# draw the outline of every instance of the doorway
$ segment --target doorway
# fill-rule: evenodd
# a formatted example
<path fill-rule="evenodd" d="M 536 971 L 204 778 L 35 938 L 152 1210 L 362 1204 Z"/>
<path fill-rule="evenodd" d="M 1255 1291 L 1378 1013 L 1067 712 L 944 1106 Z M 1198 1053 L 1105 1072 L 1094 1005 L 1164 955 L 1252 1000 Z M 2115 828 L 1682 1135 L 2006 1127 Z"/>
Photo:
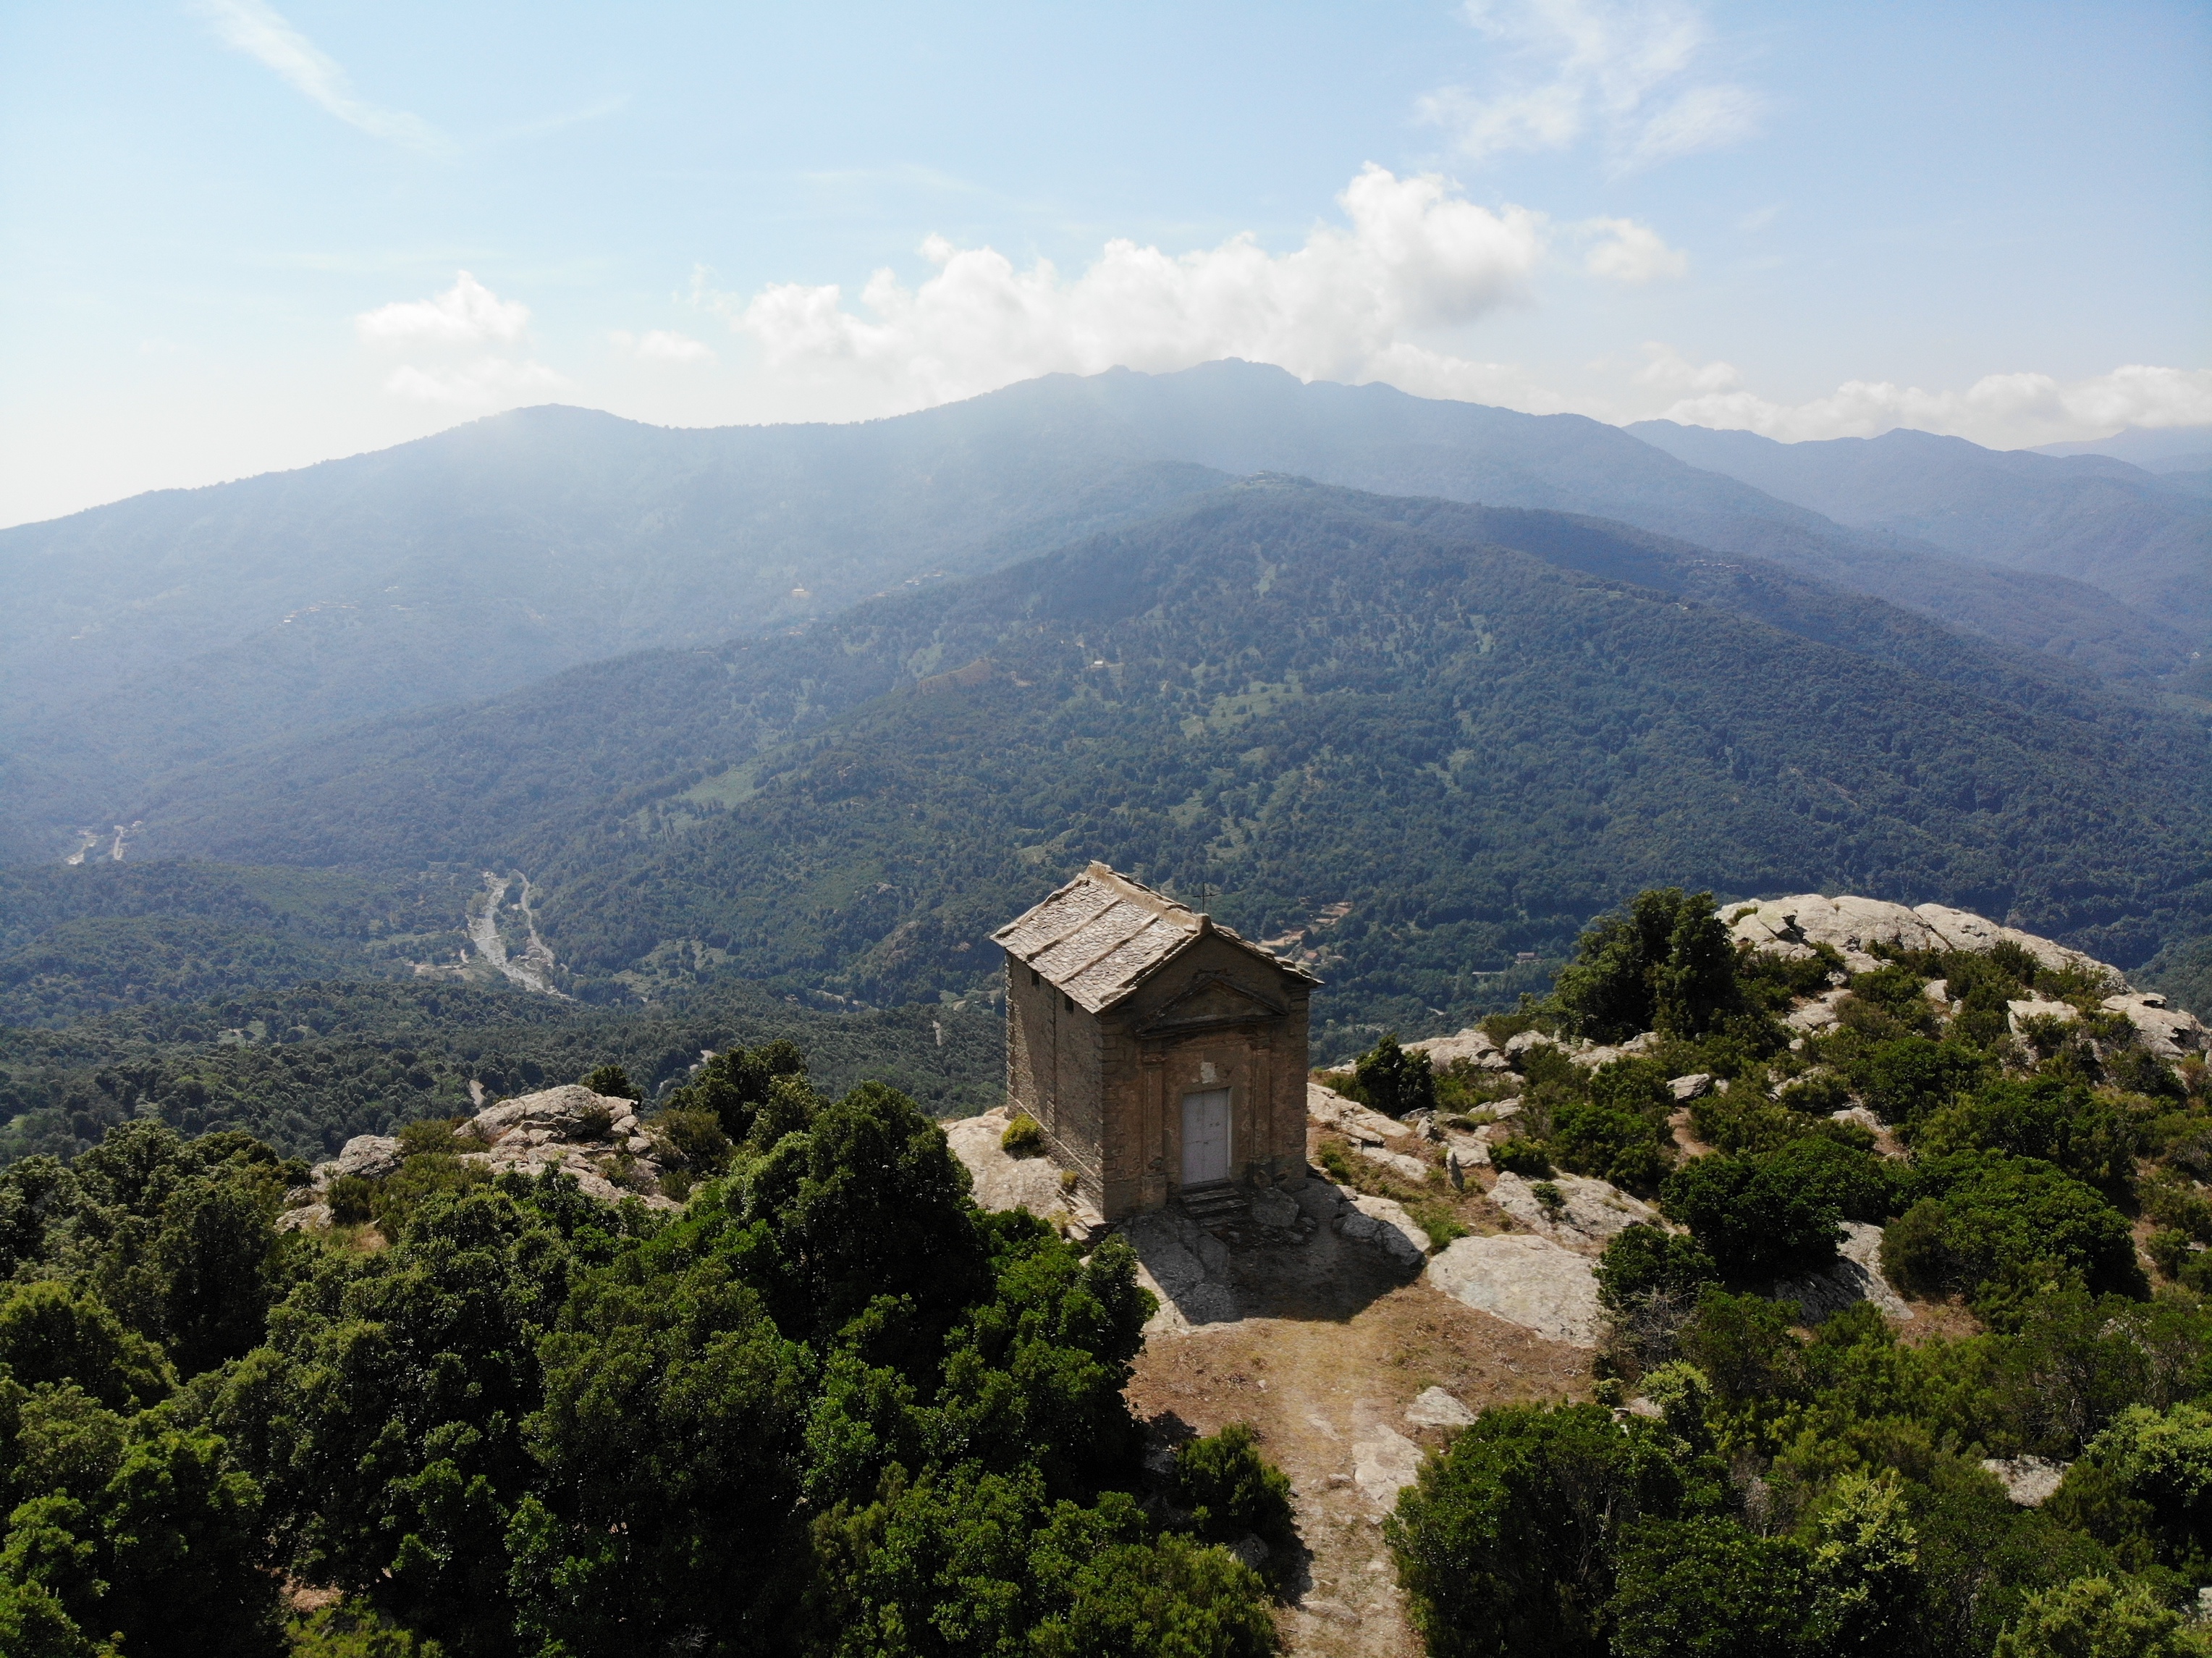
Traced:
<path fill-rule="evenodd" d="M 1192 1186 L 1227 1180 L 1230 1170 L 1230 1089 L 1220 1088 L 1185 1094 L 1182 1102 L 1182 1186 Z"/>

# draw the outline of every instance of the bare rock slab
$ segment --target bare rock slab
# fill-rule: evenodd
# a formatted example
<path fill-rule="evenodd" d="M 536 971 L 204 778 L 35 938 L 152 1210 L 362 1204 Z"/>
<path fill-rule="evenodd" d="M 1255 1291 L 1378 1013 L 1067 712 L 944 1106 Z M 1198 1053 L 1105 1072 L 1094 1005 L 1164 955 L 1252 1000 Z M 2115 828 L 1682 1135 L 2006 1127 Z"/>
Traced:
<path fill-rule="evenodd" d="M 1394 1508 L 1403 1488 L 1416 1483 L 1423 1455 L 1418 1445 L 1390 1427 L 1379 1424 L 1354 1443 L 1354 1480 L 1363 1496 L 1380 1508 Z"/>
<path fill-rule="evenodd" d="M 1657 1213 L 1649 1205 L 1601 1179 L 1561 1173 L 1551 1179 L 1566 1201 L 1556 1220 L 1536 1199 L 1531 1181 L 1509 1172 L 1500 1172 L 1491 1196 L 1498 1206 L 1543 1237 L 1573 1248 L 1599 1250 L 1613 1235 L 1635 1223 L 1656 1223 Z"/>
<path fill-rule="evenodd" d="M 1912 1309 L 1883 1277 L 1879 1259 L 1884 1228 L 1864 1222 L 1845 1222 L 1837 1259 L 1820 1271 L 1778 1282 L 1773 1288 L 1774 1298 L 1797 1302 L 1807 1320 L 1817 1321 L 1860 1301 L 1870 1302 L 1887 1317 L 1902 1321 L 1916 1318 Z"/>
<path fill-rule="evenodd" d="M 1601 1310 L 1591 1262 L 1586 1256 L 1542 1238 L 1517 1234 L 1457 1239 L 1429 1261 L 1425 1277 L 1441 1292 L 1550 1339 L 1586 1348 L 1596 1347 L 1601 1326 Z"/>
<path fill-rule="evenodd" d="M 1349 1241 L 1370 1243 L 1379 1249 L 1395 1265 L 1410 1269 L 1419 1267 L 1426 1258 L 1428 1237 L 1399 1204 L 1390 1199 L 1359 1193 L 1350 1198 L 1350 1207 L 1343 1212 L 1338 1227 L 1339 1235 Z"/>
<path fill-rule="evenodd" d="M 1441 1387 L 1432 1386 L 1414 1399 L 1405 1411 L 1406 1420 L 1413 1426 L 1442 1429 L 1454 1429 L 1471 1425 L 1476 1419 L 1475 1413 L 1459 1399 Z"/>

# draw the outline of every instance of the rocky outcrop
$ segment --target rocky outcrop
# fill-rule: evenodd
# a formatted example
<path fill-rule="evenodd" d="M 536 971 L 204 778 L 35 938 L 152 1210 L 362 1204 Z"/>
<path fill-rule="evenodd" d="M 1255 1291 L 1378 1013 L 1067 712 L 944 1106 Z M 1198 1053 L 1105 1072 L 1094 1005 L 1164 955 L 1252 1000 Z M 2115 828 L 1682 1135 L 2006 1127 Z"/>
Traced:
<path fill-rule="evenodd" d="M 1410 1269 L 1418 1268 L 1426 1258 L 1429 1240 L 1426 1234 L 1413 1222 L 1401 1204 L 1389 1198 L 1363 1194 L 1347 1194 L 1348 1203 L 1335 1223 L 1338 1234 L 1349 1241 L 1370 1244 L 1378 1248 L 1394 1265 Z"/>
<path fill-rule="evenodd" d="M 1510 1058 L 1486 1033 L 1471 1027 L 1449 1036 L 1431 1037 L 1404 1044 L 1406 1051 L 1426 1053 L 1435 1069 L 1441 1071 L 1454 1063 L 1463 1061 L 1480 1069 L 1496 1070 L 1510 1070 Z"/>
<path fill-rule="evenodd" d="M 1426 1278 L 1434 1287 L 1457 1300 L 1553 1340 L 1586 1348 L 1597 1346 L 1603 1317 L 1589 1258 L 1542 1238 L 1517 1234 L 1457 1239 L 1428 1262 Z"/>
<path fill-rule="evenodd" d="M 514 1173 L 534 1179 L 549 1168 L 574 1178 L 585 1195 L 611 1205 L 633 1198 L 656 1210 L 674 1210 L 681 1205 L 661 1192 L 662 1177 L 684 1161 L 675 1149 L 641 1128 L 635 1102 L 571 1084 L 495 1103 L 460 1126 L 459 1135 L 461 1161 L 483 1167 L 495 1175 Z M 402 1163 L 401 1142 L 392 1136 L 361 1136 L 348 1142 L 337 1158 L 314 1166 L 309 1186 L 292 1194 L 295 1205 L 277 1218 L 279 1229 L 319 1229 L 331 1225 L 331 1210 L 322 1199 L 334 1180 L 350 1175 L 378 1180 L 398 1172 Z"/>
<path fill-rule="evenodd" d="M 2057 1492 L 2070 1465 L 2030 1455 L 2008 1459 L 1984 1459 L 1981 1466 L 1996 1478 L 2011 1502 L 2019 1507 L 2039 1507 Z"/>
<path fill-rule="evenodd" d="M 1024 1208 L 1086 1242 L 1103 1234 L 1103 1219 L 1079 1187 L 1066 1179 L 1062 1167 L 1044 1151 L 1024 1155 L 1009 1154 L 1001 1142 L 1012 1116 L 1006 1106 L 944 1125 L 948 1143 L 969 1172 L 973 1198 L 980 1207 L 995 1211 Z"/>
<path fill-rule="evenodd" d="M 1381 1509 L 1395 1509 L 1401 1490 L 1417 1482 L 1423 1454 L 1413 1442 L 1386 1425 L 1377 1424 L 1353 1445 L 1355 1482 L 1362 1495 Z"/>
<path fill-rule="evenodd" d="M 1868 1301 L 1889 1318 L 1909 1321 L 1916 1317 L 1911 1308 L 1883 1277 L 1879 1255 L 1885 1228 L 1864 1222 L 1845 1222 L 1836 1260 L 1819 1271 L 1778 1282 L 1771 1291 L 1775 1299 L 1796 1302 L 1808 1321 L 1816 1322 L 1860 1301 Z"/>
<path fill-rule="evenodd" d="M 1656 1210 L 1602 1179 L 1564 1173 L 1553 1175 L 1549 1181 L 1565 1200 L 1556 1214 L 1537 1200 L 1533 1182 L 1507 1171 L 1498 1174 L 1490 1197 L 1500 1208 L 1541 1237 L 1585 1253 L 1597 1254 L 1612 1236 L 1632 1224 L 1657 1222 Z"/>
<path fill-rule="evenodd" d="M 2170 1064 L 2212 1049 L 2212 1033 L 2194 1015 L 2168 1007 L 2166 997 L 2160 994 L 2126 992 L 2105 998 L 2103 1009 L 2126 1017 L 2137 1033 L 2143 1048 L 2155 1057 Z"/>
<path fill-rule="evenodd" d="M 310 1173 L 310 1185 L 317 1195 L 327 1191 L 332 1181 L 343 1178 L 382 1179 L 397 1171 L 401 1162 L 400 1142 L 394 1137 L 363 1135 L 348 1140 L 337 1157 L 315 1165 Z"/>
<path fill-rule="evenodd" d="M 1876 943 L 1909 950 L 1987 952 L 2002 941 L 2016 943 L 2051 969 L 2075 966 L 2104 972 L 2118 980 L 2118 972 L 2080 951 L 1967 912 L 1934 904 L 1912 906 L 1861 897 L 1801 894 L 1725 908 L 1733 936 L 1740 942 L 1791 958 L 1811 956 L 1814 945 L 1826 943 L 1837 950 L 1851 972 L 1871 971 L 1881 963 L 1869 950 Z"/>

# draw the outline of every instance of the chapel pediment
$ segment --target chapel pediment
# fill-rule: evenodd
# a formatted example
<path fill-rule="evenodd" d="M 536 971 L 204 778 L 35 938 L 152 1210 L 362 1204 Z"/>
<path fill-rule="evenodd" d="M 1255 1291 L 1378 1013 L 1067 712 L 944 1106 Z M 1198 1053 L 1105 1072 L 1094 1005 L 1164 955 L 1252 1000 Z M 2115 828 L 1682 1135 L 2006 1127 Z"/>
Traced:
<path fill-rule="evenodd" d="M 1254 987 L 1217 972 L 1201 973 L 1194 983 L 1142 1020 L 1138 1031 L 1142 1034 L 1281 1018 L 1288 1012 L 1285 1005 Z"/>

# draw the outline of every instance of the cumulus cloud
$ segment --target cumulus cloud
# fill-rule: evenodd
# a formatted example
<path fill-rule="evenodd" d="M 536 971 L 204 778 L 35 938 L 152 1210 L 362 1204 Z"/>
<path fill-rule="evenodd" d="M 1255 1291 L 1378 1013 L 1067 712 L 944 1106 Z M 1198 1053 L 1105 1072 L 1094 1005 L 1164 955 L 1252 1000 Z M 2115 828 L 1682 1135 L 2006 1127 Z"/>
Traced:
<path fill-rule="evenodd" d="M 497 405 L 556 389 L 568 383 L 555 369 L 528 357 L 530 309 L 520 302 L 502 299 L 464 270 L 448 290 L 425 300 L 392 302 L 356 316 L 356 332 L 362 343 L 383 352 L 417 358 L 392 369 L 384 381 L 386 391 L 416 401 L 465 407 Z"/>
<path fill-rule="evenodd" d="M 425 152 L 443 150 L 447 143 L 431 125 L 409 113 L 382 108 L 357 98 L 343 68 L 317 47 L 264 0 L 200 0 L 193 8 L 224 44 L 256 59 L 329 113 L 370 135 Z"/>
<path fill-rule="evenodd" d="M 715 352 L 703 342 L 674 331 L 650 331 L 640 336 L 623 329 L 611 332 L 609 341 L 621 352 L 645 361 L 678 364 L 710 363 L 717 360 Z"/>
<path fill-rule="evenodd" d="M 1670 346 L 1655 343 L 1645 346 L 1646 363 L 1637 377 L 1641 385 L 1678 395 L 1658 416 L 1687 424 L 1750 430 L 1787 442 L 1850 436 L 1872 436 L 1900 427 L 1963 436 L 1993 448 L 2021 447 L 2099 435 L 2128 426 L 2163 427 L 2212 424 L 2212 371 L 2134 364 L 2070 383 L 2033 371 L 1991 374 L 1962 391 L 1934 391 L 1887 381 L 1851 381 L 1827 396 L 1791 405 L 1762 398 L 1747 387 L 1741 371 L 1725 362 L 1693 364 Z"/>
<path fill-rule="evenodd" d="M 882 270 L 860 291 L 866 315 L 847 308 L 840 285 L 771 284 L 750 298 L 698 292 L 762 347 L 771 370 L 854 380 L 878 388 L 878 407 L 915 406 L 962 397 L 1047 372 L 1095 373 L 1116 365 L 1164 371 L 1227 356 L 1273 363 L 1309 379 L 1373 380 L 1418 352 L 1406 335 L 1468 323 L 1523 296 L 1547 248 L 1542 216 L 1513 206 L 1493 210 L 1468 201 L 1438 176 L 1401 177 L 1370 164 L 1338 198 L 1348 223 L 1318 225 L 1297 251 L 1273 255 L 1249 235 L 1181 256 L 1119 239 L 1073 278 L 1042 259 L 1024 271 L 990 247 L 962 249 L 933 236 L 920 250 L 937 271 L 913 290 Z M 1457 360 L 1437 357 L 1434 367 L 1449 373 Z"/>
<path fill-rule="evenodd" d="M 1565 149 L 1594 134 L 1602 141 L 1616 169 L 1628 172 L 1737 142 L 1756 131 L 1765 101 L 1750 88 L 1695 74 L 1698 60 L 1711 41 L 1702 12 L 1677 0 L 1469 0 L 1464 9 L 1469 21 L 1500 47 L 1504 70 L 1486 91 L 1451 85 L 1428 94 L 1417 106 L 1421 117 L 1450 131 L 1459 153 L 1477 162 L 1505 151 Z"/>
<path fill-rule="evenodd" d="M 356 317 L 356 331 L 365 343 L 386 346 L 469 346 L 491 342 L 512 344 L 526 340 L 530 312 L 519 302 L 502 301 L 466 271 L 461 271 L 450 290 L 426 300 L 389 303 Z"/>
<path fill-rule="evenodd" d="M 1586 257 L 1585 267 L 1593 276 L 1638 285 L 1664 277 L 1680 277 L 1687 273 L 1687 255 L 1668 246 L 1654 229 L 1628 219 L 1601 218 L 1587 222 L 1582 228 L 1585 235 L 1599 238 Z"/>

